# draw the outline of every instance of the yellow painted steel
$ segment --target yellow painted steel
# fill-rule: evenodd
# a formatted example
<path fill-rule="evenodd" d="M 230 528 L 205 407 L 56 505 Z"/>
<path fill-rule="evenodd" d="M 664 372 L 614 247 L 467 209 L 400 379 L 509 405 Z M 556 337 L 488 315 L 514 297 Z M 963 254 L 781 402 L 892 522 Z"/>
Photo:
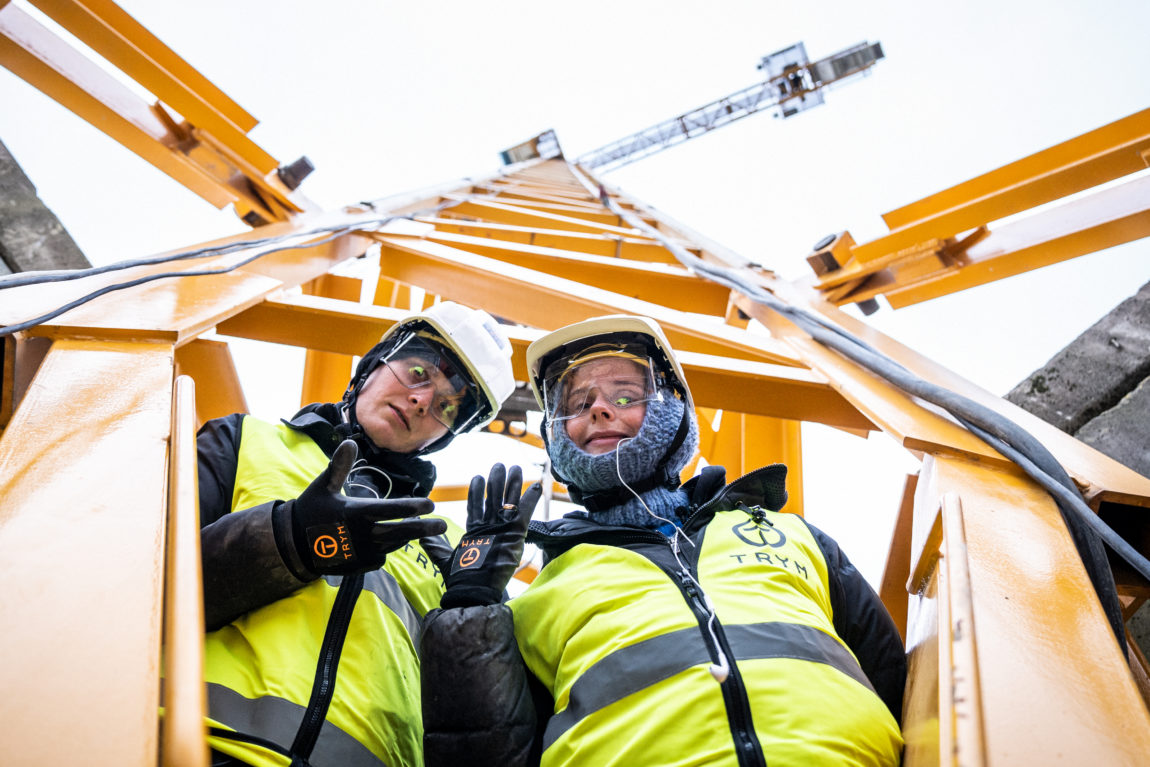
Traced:
<path fill-rule="evenodd" d="M 221 186 L 214 177 L 182 154 L 172 152 L 161 140 L 170 132 L 162 120 L 132 92 L 93 63 L 82 57 L 15 5 L 0 5 L 0 64 L 93 125 L 217 207 L 223 207 L 239 199 L 235 190 Z"/>
<path fill-rule="evenodd" d="M 197 417 L 197 427 L 207 420 L 239 412 L 250 412 L 229 346 L 226 342 L 200 338 L 178 348 L 175 353 L 175 375 L 187 375 L 191 380 L 201 382 L 195 389 L 195 413 Z"/>
<path fill-rule="evenodd" d="M 933 575 L 939 580 L 937 611 L 940 641 L 937 648 L 940 675 L 937 719 L 939 754 L 951 754 L 954 764 L 981 767 L 986 764 L 986 748 L 982 701 L 968 553 L 961 501 L 956 493 L 948 493 L 942 497 L 940 508 L 930 528 L 924 548 L 906 586 L 912 593 L 926 592 L 926 580 Z"/>
<path fill-rule="evenodd" d="M 433 232 L 426 235 L 426 239 L 487 257 L 512 263 L 559 277 L 597 285 L 609 285 L 618 293 L 678 310 L 721 316 L 728 302 L 729 290 L 715 283 L 702 282 L 681 267 L 637 262 L 623 262 L 617 258 L 587 255 L 563 250 L 448 233 Z"/>
<path fill-rule="evenodd" d="M 1093 500 L 1150 505 L 1150 478 L 1144 477 L 1032 415 L 978 387 L 901 344 L 868 328 L 865 324 L 818 298 L 812 289 L 804 292 L 786 283 L 772 282 L 773 289 L 786 299 L 820 313 L 851 332 L 866 339 L 874 347 L 924 379 L 965 396 L 1013 420 L 1041 441 L 1054 455 Z M 804 360 L 830 381 L 832 386 L 882 430 L 914 453 L 935 452 L 961 455 L 984 462 L 1012 465 L 988 446 L 955 423 L 932 412 L 872 374 L 819 345 L 788 322 L 762 307 L 745 301 L 740 304 L 748 313 L 763 321 L 780 338 L 793 346 Z"/>
<path fill-rule="evenodd" d="M 914 578 L 907 637 L 911 669 L 904 724 L 907 745 L 905 765 L 950 763 L 958 717 L 970 715 L 964 708 L 972 702 L 955 685 L 955 673 L 963 674 L 965 684 L 976 676 L 981 688 L 981 710 L 987 757 L 994 765 L 1026 765 L 1082 762 L 1112 765 L 1141 765 L 1150 749 L 1150 718 L 1052 499 L 1016 472 L 958 458 L 926 456 L 915 500 L 913 546 L 919 562 L 929 561 L 950 532 L 944 523 L 941 535 L 931 535 L 944 496 L 953 493 L 960 499 L 965 533 L 973 632 L 969 625 L 955 626 L 954 604 L 963 598 L 948 568 L 917 566 L 921 578 Z M 961 665 L 955 670 L 955 645 L 972 636 L 977 645 L 974 670 Z"/>
<path fill-rule="evenodd" d="M 1147 665 L 1132 652 L 1135 675 L 1122 657 L 1053 501 L 1012 464 L 958 425 L 822 346 L 779 315 L 681 269 L 670 252 L 621 222 L 600 201 L 600 187 L 619 205 L 706 261 L 731 266 L 790 305 L 820 313 L 917 374 L 1008 416 L 1049 447 L 1093 503 L 1150 507 L 1150 481 L 840 312 L 834 304 L 882 293 L 899 306 L 1148 234 L 1147 181 L 1139 179 L 990 232 L 986 223 L 1144 167 L 1150 143 L 1150 109 L 885 215 L 892 234 L 858 246 L 846 232 L 834 250 L 841 268 L 824 273 L 816 286 L 789 282 L 557 159 L 327 213 L 304 210 L 266 177 L 270 156 L 244 142 L 255 120 L 107 0 L 35 0 L 173 106 L 190 126 L 137 100 L 113 109 L 124 89 L 13 6 L 0 0 L 0 62 L 216 204 L 250 205 L 283 222 L 211 244 L 243 246 L 232 253 L 5 291 L 0 326 L 22 322 L 99 288 L 146 275 L 239 267 L 210 276 L 164 278 L 100 298 L 4 342 L 0 435 L 0 623 L 0 655 L 15 662 L 0 664 L 0 721 L 5 721 L 5 764 L 204 764 L 200 731 L 175 723 L 202 706 L 186 624 L 199 624 L 194 522 L 193 423 L 247 408 L 230 353 L 210 331 L 308 349 L 303 401 L 335 399 L 346 382 L 351 356 L 362 353 L 402 316 L 418 291 L 484 308 L 510 321 L 515 378 L 526 380 L 524 348 L 546 330 L 600 313 L 643 313 L 660 321 L 681 357 L 700 415 L 702 457 L 736 474 L 776 460 L 789 464 L 790 511 L 804 512 L 800 422 L 819 422 L 858 433 L 879 429 L 922 461 L 920 475 L 909 478 L 895 523 L 881 593 L 906 639 L 910 665 L 904 720 L 907 765 L 1141 764 L 1150 750 Z M 330 272 L 349 258 L 378 253 L 380 273 L 373 304 L 360 302 L 360 282 Z M 248 203 L 200 165 L 221 158 L 259 189 Z M 1121 597 L 1130 611 L 1150 594 L 1150 584 L 1117 569 Z M 160 740 L 160 661 L 171 682 L 164 689 L 173 725 Z M 163 142 L 183 130 L 199 144 L 190 154 L 172 153 Z M 460 499 L 465 489 L 445 486 L 434 497 Z M 293 248 L 240 263 L 282 243 Z M 496 422 L 508 437 L 539 443 Z M 748 327 L 738 309 L 770 331 Z M 174 371 L 196 380 L 174 386 Z M 413 218 L 382 223 L 389 213 Z"/>
<path fill-rule="evenodd" d="M 772 339 L 761 336 L 754 338 L 744 331 L 720 324 L 704 326 L 681 313 L 650 302 L 640 301 L 612 291 L 487 258 L 429 241 L 380 234 L 376 238 L 382 245 L 381 272 L 390 278 L 424 286 L 434 293 L 482 307 L 518 323 L 550 329 L 601 314 L 628 313 L 649 316 L 659 321 L 675 348 L 706 353 L 719 353 L 782 364 L 799 365 L 796 359 Z M 467 279 L 460 279 L 460 273 L 468 275 Z"/>
<path fill-rule="evenodd" d="M 573 215 L 565 215 L 530 209 L 517 205 L 485 200 L 471 200 L 444 211 L 444 216 L 449 218 L 460 216 L 476 217 L 500 223 L 523 225 L 544 225 L 549 228 L 599 234 L 608 233 L 624 236 L 632 235 L 633 231 L 627 227 L 621 227 L 616 224 L 592 222 Z"/>
<path fill-rule="evenodd" d="M 881 599 L 894 620 L 905 643 L 906 642 L 908 599 L 907 582 L 910 576 L 911 560 L 910 548 L 906 543 L 911 539 L 914 508 L 914 496 L 917 485 L 918 474 L 907 475 L 897 515 L 880 586 L 878 590 Z"/>
<path fill-rule="evenodd" d="M 157 100 L 150 104 L 20 8 L 8 3 L 0 4 L 0 66 L 4 66 L 219 208 L 232 203 L 241 217 L 254 212 L 262 223 L 285 220 L 315 206 L 287 188 L 275 172 L 278 161 L 246 136 L 256 120 L 109 0 L 36 0 L 34 4 L 128 76 L 150 90 Z M 175 108 L 180 114 L 170 114 L 164 105 Z"/>
<path fill-rule="evenodd" d="M 1150 231 L 1150 186 L 1144 178 L 1101 191 L 991 232 L 991 223 L 1145 169 L 1150 151 L 1150 109 L 1144 110 L 883 215 L 891 233 L 857 246 L 848 234 L 832 250 L 836 264 L 818 259 L 818 284 L 827 299 L 838 304 L 860 301 L 883 295 L 897 308 L 1147 236 Z"/>
<path fill-rule="evenodd" d="M 638 236 L 626 236 L 567 231 L 505 224 L 487 221 L 469 221 L 429 217 L 419 217 L 418 221 L 435 225 L 435 232 L 469 234 L 502 240 L 559 249 L 587 255 L 607 256 L 613 258 L 659 263 L 678 264 L 677 260 L 663 247 L 651 240 Z"/>
<path fill-rule="evenodd" d="M 196 421 L 194 383 L 190 377 L 178 377 L 174 385 L 168 467 L 168 506 L 164 603 L 164 685 L 163 689 L 164 721 L 160 740 L 161 762 L 165 767 L 207 767 L 209 760 L 205 723 L 207 700 L 204 678 L 204 610 L 200 574 L 201 564 L 199 515 L 197 489 Z"/>
<path fill-rule="evenodd" d="M 145 30 L 120 8 L 107 0 L 30 0 L 36 7 L 62 26 L 74 32 L 78 38 L 182 115 L 189 122 L 210 132 L 231 147 L 260 173 L 265 174 L 276 168 L 276 159 L 246 137 L 246 131 L 254 127 L 256 121 L 215 88 L 212 95 L 226 99 L 230 108 L 226 114 L 171 73 L 168 67 L 182 67 L 185 73 L 195 84 L 204 84 L 206 80 Z M 242 129 L 231 117 L 239 118 L 247 127 Z"/>
<path fill-rule="evenodd" d="M 874 257 L 934 238 L 947 237 L 1146 168 L 1144 153 L 1150 150 L 1150 108 L 988 173 L 921 201 L 887 214 L 884 219 L 893 230 L 889 235 L 859 246 L 852 251 L 854 258 L 864 263 Z"/>
<path fill-rule="evenodd" d="M 67 0 L 33 0 L 33 4 L 50 16 L 58 17 L 51 7 L 74 7 L 74 14 L 85 13 L 112 31 L 138 52 L 124 52 L 125 60 L 119 67 L 133 79 L 139 82 L 183 114 L 190 111 L 180 100 L 176 87 L 184 89 L 198 98 L 245 133 L 255 127 L 258 121 L 220 89 L 164 44 L 122 9 L 109 0 L 85 0 L 81 3 Z M 80 36 L 93 33 L 83 18 L 73 15 L 78 23 L 66 18 L 60 20 L 61 25 Z M 164 82 L 172 82 L 172 91 L 163 91 Z M 98 44 L 91 47 L 98 49 L 104 48 Z M 105 53 L 106 58 L 113 58 Z"/>
<path fill-rule="evenodd" d="M 308 349 L 306 353 L 300 402 L 301 407 L 314 402 L 335 402 L 341 399 L 351 377 L 353 366 L 353 355 L 339 354 Z M 330 274 L 326 274 L 304 287 L 304 293 L 355 302 L 359 300 L 362 288 L 362 280 Z M 358 350 L 361 354 L 371 347 L 366 345 Z"/>
<path fill-rule="evenodd" d="M 5 763 L 20 765 L 104 764 L 141 765 L 157 763 L 163 577 L 165 557 L 166 460 L 171 417 L 172 350 L 169 344 L 61 340 L 54 343 L 0 443 L 0 579 L 6 585 L 0 594 L 0 658 L 0 720 L 4 721 Z"/>
<path fill-rule="evenodd" d="M 709 465 L 722 465 L 728 469 L 728 482 L 767 464 L 784 463 L 789 467 L 786 485 L 788 496 L 785 511 L 803 516 L 804 510 L 800 421 L 757 416 L 742 412 L 728 412 L 706 408 L 698 408 L 700 439 L 699 452 Z"/>
<path fill-rule="evenodd" d="M 1035 269 L 1145 237 L 1150 236 L 1150 178 L 1143 177 L 997 228 L 984 239 L 966 250 L 959 265 L 941 272 L 933 272 L 924 279 L 913 282 L 899 280 L 897 285 L 881 290 L 893 308 L 899 308 Z M 851 297 L 866 298 L 865 292 Z"/>

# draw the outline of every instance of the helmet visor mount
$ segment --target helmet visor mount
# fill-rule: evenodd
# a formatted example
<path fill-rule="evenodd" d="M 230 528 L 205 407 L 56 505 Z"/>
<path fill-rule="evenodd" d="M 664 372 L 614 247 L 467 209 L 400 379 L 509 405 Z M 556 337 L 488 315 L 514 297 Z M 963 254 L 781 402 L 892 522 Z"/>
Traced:
<path fill-rule="evenodd" d="M 627 343 L 599 343 L 551 362 L 543 372 L 543 394 L 546 418 L 553 425 L 580 416 L 601 399 L 616 410 L 661 400 L 662 396 L 656 383 L 654 363 L 643 344 Z"/>
<path fill-rule="evenodd" d="M 413 332 L 392 350 L 382 361 L 399 383 L 412 390 L 430 387 L 433 391 L 428 413 L 455 435 L 464 432 L 479 417 L 486 398 L 464 369 L 435 342 L 433 337 L 425 338 Z"/>

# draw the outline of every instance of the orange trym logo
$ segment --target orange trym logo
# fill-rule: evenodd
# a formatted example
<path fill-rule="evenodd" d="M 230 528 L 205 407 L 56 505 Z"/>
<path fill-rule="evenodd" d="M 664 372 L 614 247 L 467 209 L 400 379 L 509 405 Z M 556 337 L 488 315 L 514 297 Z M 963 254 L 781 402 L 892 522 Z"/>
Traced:
<path fill-rule="evenodd" d="M 338 552 L 338 544 L 334 537 L 327 535 L 321 535 L 314 541 L 313 549 L 317 556 L 324 558 L 331 558 Z"/>
<path fill-rule="evenodd" d="M 462 552 L 459 562 L 460 567 L 468 567 L 476 563 L 480 555 L 480 549 L 476 547 L 469 547 Z"/>

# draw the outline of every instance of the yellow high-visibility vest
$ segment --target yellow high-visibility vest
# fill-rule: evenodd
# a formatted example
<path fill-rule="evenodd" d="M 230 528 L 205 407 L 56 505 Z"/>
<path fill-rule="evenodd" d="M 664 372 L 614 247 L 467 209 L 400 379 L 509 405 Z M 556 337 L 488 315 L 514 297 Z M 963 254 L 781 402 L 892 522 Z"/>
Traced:
<path fill-rule="evenodd" d="M 312 757 L 313 763 L 378 767 L 381 762 L 392 767 L 422 764 L 422 734 L 418 637 L 420 617 L 438 604 L 443 592 L 442 578 L 416 543 L 388 555 L 385 568 L 365 574 L 363 588 L 356 602 L 341 655 L 334 695 Z M 310 697 L 326 626 L 342 577 L 326 576 L 310 583 L 288 597 L 248 613 L 206 637 L 206 677 L 209 699 L 209 724 L 268 739 L 287 749 L 291 746 Z M 244 418 L 231 510 L 250 508 L 271 501 L 295 498 L 327 467 L 329 459 L 310 437 L 285 425 Z M 283 766 L 289 761 L 270 750 L 230 739 L 211 737 L 211 747 L 254 765 Z M 449 537 L 456 542 L 462 531 L 449 520 Z"/>
<path fill-rule="evenodd" d="M 517 642 L 528 667 L 552 694 L 555 708 L 544 735 L 542 766 L 581 765 L 738 765 L 740 748 L 752 753 L 756 739 L 770 767 L 822 765 L 898 765 L 902 741 L 898 724 L 865 677 L 854 655 L 834 631 L 826 563 L 812 533 L 797 516 L 780 512 L 731 510 L 716 513 L 701 537 L 694 582 L 680 574 L 670 575 L 637 550 L 580 542 L 550 561 L 525 593 L 511 601 Z M 732 669 L 722 685 L 710 671 L 721 645 Z M 708 624 L 699 587 L 713 605 L 717 621 Z"/>

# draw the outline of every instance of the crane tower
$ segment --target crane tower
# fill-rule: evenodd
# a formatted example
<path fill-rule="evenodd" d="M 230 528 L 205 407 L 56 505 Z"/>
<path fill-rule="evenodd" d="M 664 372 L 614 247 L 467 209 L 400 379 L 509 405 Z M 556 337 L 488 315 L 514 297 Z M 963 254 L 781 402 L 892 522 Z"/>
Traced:
<path fill-rule="evenodd" d="M 132 93 L 13 4 L 0 4 L 0 63 L 218 206 L 232 204 L 253 230 L 169 253 L 88 271 L 18 274 L 0 279 L 0 573 L 0 682 L 5 764 L 205 765 L 202 601 L 194 434 L 200 422 L 248 408 L 227 340 L 253 339 L 307 350 L 301 402 L 338 400 L 358 355 L 417 303 L 442 297 L 487 310 L 507 323 L 517 381 L 526 381 L 525 348 L 543 332 L 593 316 L 624 311 L 657 319 L 680 356 L 701 417 L 700 458 L 738 473 L 771 461 L 790 464 L 788 511 L 803 514 L 801 422 L 815 422 L 858 435 L 881 432 L 919 461 L 898 504 L 880 594 L 904 636 L 910 667 L 903 721 L 906 765 L 1142 764 L 1150 750 L 1150 671 L 1120 622 L 1150 598 L 1146 561 L 1150 480 L 880 333 L 839 306 L 882 296 L 902 306 L 1150 235 L 1145 161 L 1150 152 L 1149 108 L 885 214 L 889 233 L 863 243 L 840 231 L 809 255 L 815 276 L 792 282 L 692 231 L 597 176 L 590 163 L 538 157 L 435 189 L 320 210 L 295 188 L 307 164 L 283 164 L 248 138 L 254 118 L 111 2 L 40 4 L 77 37 L 157 97 L 156 106 Z M 1074 525 L 1105 523 L 1117 514 L 1126 520 L 1112 579 L 1074 543 Z M 521 412 L 507 410 L 492 429 L 525 440 Z M 368 277 L 342 268 L 357 258 L 378 268 Z M 1010 217 L 1064 197 L 1021 222 Z M 833 76 L 813 64 L 801 79 Z M 439 499 L 458 497 L 461 488 L 437 488 Z"/>

